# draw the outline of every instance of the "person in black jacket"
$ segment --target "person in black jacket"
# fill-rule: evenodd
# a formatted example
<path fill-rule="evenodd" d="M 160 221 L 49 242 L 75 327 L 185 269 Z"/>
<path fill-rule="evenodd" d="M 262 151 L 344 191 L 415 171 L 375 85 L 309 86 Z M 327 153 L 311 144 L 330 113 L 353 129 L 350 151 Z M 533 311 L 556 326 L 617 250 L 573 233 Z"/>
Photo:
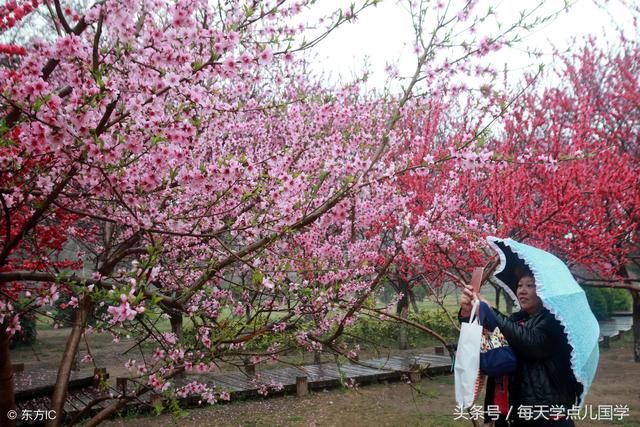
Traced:
<path fill-rule="evenodd" d="M 514 374 L 504 378 L 488 378 L 485 402 L 485 412 L 490 405 L 494 406 L 505 396 L 501 396 L 500 386 L 504 384 L 508 385 L 504 391 L 509 406 L 508 417 L 502 415 L 495 426 L 550 426 L 557 427 L 574 426 L 574 422 L 566 415 L 566 411 L 575 405 L 583 387 L 576 380 L 570 365 L 571 349 L 562 325 L 543 305 L 536 292 L 535 280 L 531 271 L 524 271 L 518 281 L 517 296 L 521 310 L 509 316 L 504 315 L 495 309 L 490 310 L 487 301 L 481 298 L 481 307 L 491 311 L 491 319 L 499 328 L 517 356 L 518 366 Z M 462 296 L 460 315 L 461 320 L 468 319 L 475 297 L 471 287 L 467 285 Z"/>

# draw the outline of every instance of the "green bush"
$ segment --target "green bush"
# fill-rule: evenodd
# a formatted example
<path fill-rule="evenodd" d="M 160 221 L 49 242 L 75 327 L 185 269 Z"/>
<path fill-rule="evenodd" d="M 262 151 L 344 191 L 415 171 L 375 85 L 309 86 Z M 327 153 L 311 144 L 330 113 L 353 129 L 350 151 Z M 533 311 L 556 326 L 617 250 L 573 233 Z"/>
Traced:
<path fill-rule="evenodd" d="M 621 289 L 606 289 L 610 291 L 612 304 L 612 311 L 631 311 L 632 305 L 633 300 L 631 294 L 627 290 Z"/>
<path fill-rule="evenodd" d="M 66 294 L 62 294 L 57 301 L 53 309 L 53 317 L 55 322 L 61 326 L 66 327 L 71 327 L 73 320 L 73 314 L 74 308 L 68 305 L 70 300 L 70 296 Z M 62 308 L 63 305 L 66 308 Z"/>
<path fill-rule="evenodd" d="M 410 313 L 409 318 L 417 323 L 425 326 L 437 333 L 449 341 L 450 341 L 458 337 L 459 332 L 446 314 L 438 309 L 437 311 L 431 310 L 422 310 L 417 313 Z M 410 338 L 412 333 L 418 336 L 422 336 L 426 334 L 418 329 L 411 327 Z M 456 320 L 456 314 L 453 314 L 454 320 Z"/>
<path fill-rule="evenodd" d="M 591 308 L 596 318 L 600 320 L 605 319 L 611 316 L 612 312 L 617 311 L 626 311 L 631 310 L 632 298 L 628 291 L 621 289 L 606 288 L 586 287 L 585 292 Z"/>
<path fill-rule="evenodd" d="M 399 333 L 399 328 L 397 323 L 392 321 L 383 321 L 376 318 L 365 317 L 361 317 L 350 326 L 344 329 L 345 335 L 341 338 L 346 342 L 352 344 L 360 344 L 365 346 L 370 345 L 389 345 L 397 341 Z"/>
<path fill-rule="evenodd" d="M 285 331 L 283 332 L 269 332 L 257 335 L 253 338 L 246 342 L 244 349 L 248 351 L 262 352 L 266 350 L 273 345 L 279 345 L 284 347 L 289 346 L 295 346 L 296 341 L 294 336 L 295 331 Z M 188 348 L 196 348 L 202 346 L 201 340 L 196 331 L 190 322 L 185 322 L 185 326 L 183 326 L 183 335 L 182 344 Z M 214 330 L 209 337 L 213 343 L 219 340 L 227 340 L 235 337 L 233 333 L 226 332 L 225 336 L 217 336 Z M 249 326 L 239 320 L 236 326 L 237 330 L 244 330 L 243 334 L 247 333 L 252 330 L 253 326 Z M 266 319 L 259 319 L 256 323 L 266 322 Z"/>
<path fill-rule="evenodd" d="M 28 346 L 32 345 L 35 343 L 37 336 L 37 331 L 35 314 L 32 312 L 20 315 L 20 320 L 21 330 L 17 332 L 12 338 L 11 343 L 11 348 L 16 348 Z"/>
<path fill-rule="evenodd" d="M 344 341 L 354 344 L 359 344 L 367 346 L 374 346 L 378 345 L 396 347 L 398 343 L 400 332 L 400 323 L 392 319 L 385 320 L 369 317 L 362 317 L 345 330 Z M 422 310 L 416 313 L 410 311 L 409 319 L 434 331 L 450 342 L 458 336 L 458 331 L 448 318 L 442 311 L 432 310 Z M 410 325 L 406 325 L 408 346 L 414 348 L 432 345 L 437 342 L 434 337 Z"/>
<path fill-rule="evenodd" d="M 69 305 L 68 304 L 72 296 L 67 294 L 62 294 L 56 302 L 56 304 L 53 308 L 52 312 L 55 323 L 63 327 L 71 327 L 73 323 L 73 319 L 75 308 Z M 100 320 L 105 319 L 107 315 L 108 304 L 102 306 L 94 304 L 88 318 L 88 324 L 92 326 L 96 326 Z"/>

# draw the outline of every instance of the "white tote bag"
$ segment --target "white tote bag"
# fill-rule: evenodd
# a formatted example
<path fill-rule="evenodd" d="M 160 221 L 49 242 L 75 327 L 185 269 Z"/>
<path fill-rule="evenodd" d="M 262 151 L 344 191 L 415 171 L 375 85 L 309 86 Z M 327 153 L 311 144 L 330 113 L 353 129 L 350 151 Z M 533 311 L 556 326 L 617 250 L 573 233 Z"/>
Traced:
<path fill-rule="evenodd" d="M 457 404 L 459 408 L 466 409 L 473 405 L 476 393 L 476 383 L 479 373 L 480 351 L 482 332 L 482 325 L 480 325 L 476 312 L 479 308 L 479 301 L 475 299 L 470 317 L 469 323 L 463 322 L 461 326 L 455 361 L 454 373 L 455 385 L 455 395 Z"/>

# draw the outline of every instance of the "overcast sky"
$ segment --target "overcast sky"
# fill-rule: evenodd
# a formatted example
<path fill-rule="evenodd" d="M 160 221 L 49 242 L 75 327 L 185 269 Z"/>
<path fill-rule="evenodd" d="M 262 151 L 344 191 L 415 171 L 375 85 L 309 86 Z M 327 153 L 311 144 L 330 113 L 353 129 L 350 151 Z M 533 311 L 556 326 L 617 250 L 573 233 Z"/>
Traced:
<path fill-rule="evenodd" d="M 365 62 L 369 64 L 371 86 L 379 88 L 384 84 L 386 63 L 395 64 L 403 75 L 409 75 L 415 66 L 415 57 L 411 41 L 414 36 L 409 12 L 395 0 L 384 0 L 380 5 L 366 9 L 355 23 L 345 25 L 334 32 L 317 47 L 318 61 L 314 62 L 316 69 L 322 71 L 333 81 L 350 80 L 355 72 L 362 70 Z M 502 69 L 504 62 L 509 64 L 510 78 L 519 78 L 525 70 L 536 69 L 541 62 L 549 63 L 552 44 L 561 49 L 575 45 L 571 38 L 595 34 L 614 43 L 618 33 L 614 29 L 617 24 L 631 29 L 629 13 L 615 0 L 609 2 L 606 10 L 599 9 L 592 0 L 576 0 L 567 13 L 563 13 L 554 20 L 539 27 L 527 36 L 519 48 L 506 48 L 495 58 L 495 65 Z M 500 21 L 506 23 L 523 8 L 538 4 L 533 0 L 504 0 L 485 3 L 496 7 Z M 330 10 L 346 7 L 350 2 L 346 0 L 320 0 L 316 6 Z M 556 10 L 563 4 L 563 0 L 547 0 L 547 11 Z M 535 49 L 547 54 L 539 58 L 531 58 L 525 51 Z"/>

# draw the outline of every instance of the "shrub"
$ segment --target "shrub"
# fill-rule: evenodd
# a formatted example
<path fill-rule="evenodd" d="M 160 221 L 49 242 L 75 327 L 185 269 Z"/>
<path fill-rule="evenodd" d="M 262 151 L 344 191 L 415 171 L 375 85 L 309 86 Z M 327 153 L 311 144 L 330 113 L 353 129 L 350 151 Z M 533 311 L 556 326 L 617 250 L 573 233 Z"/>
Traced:
<path fill-rule="evenodd" d="M 71 296 L 63 293 L 58 300 L 52 310 L 55 323 L 63 327 L 71 327 L 73 323 L 74 307 L 68 305 Z M 100 320 L 105 319 L 107 316 L 108 305 L 99 306 L 94 304 L 89 316 L 87 323 L 92 326 L 96 326 Z"/>
<path fill-rule="evenodd" d="M 37 339 L 37 335 L 36 318 L 34 312 L 28 312 L 30 313 L 23 314 L 20 319 L 21 330 L 16 333 L 12 338 L 11 344 L 11 348 L 16 348 L 28 346 L 33 345 Z"/>
<path fill-rule="evenodd" d="M 246 342 L 244 349 L 248 351 L 260 352 L 265 351 L 270 347 L 276 345 L 284 347 L 291 346 L 295 346 L 295 331 L 286 331 L 282 332 L 269 332 L 258 335 Z M 197 348 L 202 346 L 201 340 L 190 321 L 183 326 L 183 336 L 182 343 L 184 347 L 191 348 Z M 220 339 L 228 340 L 235 337 L 228 333 L 223 336 L 217 336 L 213 329 L 209 338 L 214 342 Z M 238 331 L 244 330 L 243 334 L 251 331 L 252 326 L 238 320 L 236 327 Z M 257 322 L 262 322 L 266 320 L 260 320 Z"/>
<path fill-rule="evenodd" d="M 596 318 L 600 320 L 605 319 L 611 316 L 612 312 L 617 311 L 627 311 L 631 309 L 632 299 L 628 291 L 621 289 L 606 288 L 586 287 L 585 292 L 591 308 Z"/>
<path fill-rule="evenodd" d="M 70 300 L 70 296 L 66 294 L 62 294 L 53 309 L 53 318 L 56 323 L 61 326 L 68 327 L 72 326 L 73 316 L 73 312 L 74 308 L 68 305 Z"/>
<path fill-rule="evenodd" d="M 354 344 L 362 344 L 370 346 L 381 345 L 393 347 L 397 346 L 400 332 L 400 323 L 392 319 L 388 320 L 381 320 L 377 318 L 369 317 L 361 317 L 351 326 L 345 330 L 346 335 L 342 338 L 347 342 Z M 442 311 L 436 310 L 422 310 L 416 313 L 410 312 L 409 319 L 417 323 L 425 326 L 444 337 L 447 341 L 453 341 L 458 334 L 458 331 L 448 318 Z M 407 337 L 409 347 L 419 347 L 433 345 L 436 341 L 432 336 L 410 325 L 406 325 L 407 329 Z"/>
<path fill-rule="evenodd" d="M 632 304 L 633 300 L 631 294 L 627 290 L 621 289 L 607 289 L 611 295 L 611 307 L 612 311 L 630 311 L 632 308 Z"/>
<path fill-rule="evenodd" d="M 457 338 L 459 332 L 446 314 L 439 310 L 421 310 L 416 313 L 411 312 L 409 318 L 414 321 L 429 328 L 449 341 Z M 414 333 L 417 339 L 421 336 L 425 335 L 425 333 L 415 328 L 411 327 L 410 338 Z"/>

